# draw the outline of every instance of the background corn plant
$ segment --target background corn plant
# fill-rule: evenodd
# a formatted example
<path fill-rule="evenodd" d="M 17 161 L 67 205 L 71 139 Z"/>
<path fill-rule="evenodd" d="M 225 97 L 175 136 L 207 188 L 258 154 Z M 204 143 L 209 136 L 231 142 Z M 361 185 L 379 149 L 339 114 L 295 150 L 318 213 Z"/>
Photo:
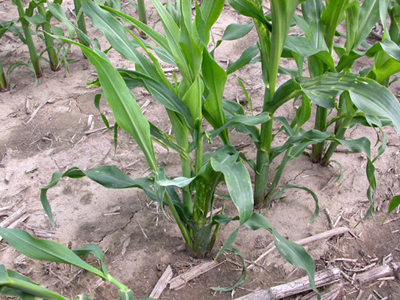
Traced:
<path fill-rule="evenodd" d="M 250 166 L 254 169 L 256 178 L 255 195 L 256 206 L 261 206 L 270 200 L 280 196 L 280 191 L 287 187 L 278 188 L 279 179 L 287 163 L 302 154 L 308 145 L 313 144 L 312 160 L 327 165 L 333 152 L 339 144 L 354 152 L 365 152 L 368 158 L 367 175 L 373 191 L 376 187 L 373 163 L 385 149 L 385 137 L 382 138 L 383 144 L 380 148 L 377 157 L 371 158 L 370 142 L 365 138 L 354 140 L 343 140 L 346 129 L 358 124 L 379 128 L 393 122 L 396 129 L 400 130 L 400 105 L 391 92 L 374 80 L 352 73 L 351 67 L 355 60 L 363 56 L 359 51 L 360 45 L 370 48 L 364 41 L 379 18 L 379 1 L 364 1 L 362 5 L 357 1 L 329 1 L 326 7 L 323 1 L 316 0 L 300 1 L 271 1 L 271 16 L 265 16 L 260 1 L 231 0 L 230 4 L 240 13 L 253 19 L 256 26 L 259 38 L 258 46 L 251 46 L 239 60 L 228 66 L 227 73 L 233 72 L 243 65 L 250 62 L 260 52 L 264 83 L 266 87 L 264 99 L 263 112 L 270 116 L 270 121 L 263 124 L 260 131 L 256 128 L 235 127 L 239 131 L 249 133 L 257 147 L 257 162 L 249 161 Z M 274 119 L 282 124 L 282 128 L 288 136 L 287 142 L 282 146 L 271 148 L 273 138 L 272 125 L 274 114 L 285 102 L 301 97 L 301 105 L 296 114 L 295 119 L 291 122 L 281 117 Z M 338 25 L 346 19 L 347 37 L 345 48 L 335 45 L 333 41 Z M 283 160 L 276 170 L 272 184 L 268 185 L 269 166 L 274 158 L 284 152 Z M 315 130 L 305 131 L 301 128 L 311 116 L 311 102 L 317 103 Z M 294 59 L 298 68 L 294 71 L 279 66 L 280 57 Z M 304 32 L 306 37 L 294 36 L 286 36 L 293 21 Z M 276 80 L 278 71 L 292 77 L 277 89 Z M 332 109 L 337 109 L 338 115 L 328 122 L 328 112 Z M 303 77 L 303 66 L 306 62 L 309 68 L 310 78 Z M 383 45 L 373 47 L 366 52 L 371 56 Z M 333 59 L 333 50 L 341 59 L 336 66 Z M 302 15 L 295 14 L 295 9 L 301 1 Z M 326 131 L 331 124 L 335 124 L 335 132 Z M 367 192 L 371 200 L 371 189 Z M 335 100 L 340 96 L 339 105 Z M 325 145 L 331 145 L 326 150 Z"/>

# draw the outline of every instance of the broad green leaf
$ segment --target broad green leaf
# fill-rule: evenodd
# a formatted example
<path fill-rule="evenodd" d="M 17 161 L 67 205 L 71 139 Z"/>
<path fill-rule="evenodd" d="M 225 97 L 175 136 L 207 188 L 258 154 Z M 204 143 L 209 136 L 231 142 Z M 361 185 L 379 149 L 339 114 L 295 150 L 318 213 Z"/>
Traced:
<path fill-rule="evenodd" d="M 204 20 L 205 26 L 204 30 L 205 40 L 205 44 L 207 45 L 209 41 L 211 28 L 217 20 L 219 17 L 223 9 L 225 1 L 223 0 L 210 0 L 202 2 L 201 7 L 200 7 L 202 19 Z"/>
<path fill-rule="evenodd" d="M 103 32 L 109 42 L 113 48 L 126 58 L 126 59 L 139 65 L 141 70 L 145 71 L 150 76 L 162 82 L 164 78 L 158 73 L 154 65 L 148 60 L 136 49 L 134 44 L 127 37 L 125 28 L 113 17 L 106 11 L 101 9 L 97 4 L 90 0 L 82 0 L 82 8 L 84 12 L 92 21 L 94 26 Z"/>
<path fill-rule="evenodd" d="M 297 0 L 271 0 L 271 15 L 273 27 L 271 34 L 271 41 L 268 66 L 269 81 L 269 85 L 270 91 L 275 91 L 277 77 L 280 60 L 283 49 L 293 18 L 296 9 L 299 3 Z"/>
<path fill-rule="evenodd" d="M 366 169 L 368 181 L 373 191 L 376 191 L 376 183 L 375 172 L 375 168 L 370 158 L 368 158 L 367 167 Z"/>
<path fill-rule="evenodd" d="M 178 26 L 172 17 L 164 7 L 159 0 L 151 0 L 159 16 L 164 28 L 165 33 L 169 46 L 171 52 L 183 77 L 186 78 L 191 78 L 190 73 L 189 66 L 187 65 L 180 47 L 179 41 L 180 35 L 180 31 Z"/>
<path fill-rule="evenodd" d="M 176 186 L 180 188 L 182 188 L 190 184 L 195 178 L 195 177 L 190 178 L 182 177 L 178 177 L 170 180 L 164 180 L 156 181 L 157 184 L 161 186 Z"/>
<path fill-rule="evenodd" d="M 153 181 L 147 178 L 132 179 L 124 173 L 115 167 L 111 166 L 103 166 L 101 167 L 87 171 L 83 171 L 77 168 L 72 168 L 63 173 L 58 172 L 53 174 L 51 181 L 47 186 L 41 189 L 40 199 L 43 207 L 51 223 L 54 225 L 51 209 L 46 195 L 48 190 L 56 185 L 62 177 L 77 178 L 81 178 L 85 176 L 105 187 L 111 189 L 140 188 L 144 190 L 151 200 L 156 201 L 158 200 L 154 190 Z"/>
<path fill-rule="evenodd" d="M 317 49 L 328 50 L 328 49 L 324 40 L 324 26 L 321 21 L 321 17 L 323 12 L 325 8 L 322 0 L 308 0 L 302 4 L 302 12 L 305 21 L 309 24 L 308 28 L 303 25 L 302 28 L 303 31 L 306 35 L 313 43 Z M 311 36 L 307 35 L 308 32 Z"/>
<path fill-rule="evenodd" d="M 366 154 L 369 159 L 370 155 L 371 149 L 370 151 L 371 146 L 370 142 L 367 138 L 363 137 L 355 140 L 346 140 L 336 139 L 334 140 L 343 146 L 348 150 L 351 152 L 357 153 L 358 152 L 362 152 Z"/>
<path fill-rule="evenodd" d="M 380 0 L 365 0 L 362 5 L 360 13 L 360 20 L 358 25 L 357 36 L 356 41 L 353 48 L 357 48 L 369 35 L 379 19 L 379 5 Z M 356 1 L 358 6 L 360 4 Z"/>
<path fill-rule="evenodd" d="M 4 266 L 0 264 L 0 294 L 10 297 L 18 297 L 24 300 L 29 299 L 33 300 L 36 298 L 41 298 L 51 300 L 68 300 L 60 295 L 41 286 L 34 283 L 27 277 L 11 270 L 6 270 Z"/>
<path fill-rule="evenodd" d="M 184 118 L 188 128 L 192 130 L 194 126 L 193 119 L 187 106 L 179 97 L 158 81 L 152 78 L 141 73 L 135 71 L 123 70 L 119 70 L 119 72 L 126 82 L 127 79 L 133 80 L 138 86 L 144 86 L 152 95 L 155 99 L 167 109 L 178 113 Z"/>
<path fill-rule="evenodd" d="M 38 26 L 47 23 L 46 19 L 40 14 L 38 13 L 31 17 L 25 16 L 25 19 L 30 23 L 36 26 Z"/>
<path fill-rule="evenodd" d="M 219 66 L 211 56 L 206 49 L 203 51 L 203 55 L 202 70 L 203 80 L 208 90 L 208 94 L 202 108 L 208 112 L 204 115 L 209 123 L 216 129 L 222 127 L 226 122 L 226 118 L 223 110 L 222 99 L 225 85 L 227 79 L 227 75 L 223 69 Z M 230 143 L 228 132 L 229 131 L 225 130 L 219 133 L 222 140 L 225 145 L 229 145 Z"/>
<path fill-rule="evenodd" d="M 73 251 L 62 245 L 52 241 L 36 239 L 23 230 L 0 228 L 0 234 L 7 243 L 22 254 L 32 259 L 68 264 L 88 271 L 106 280 L 107 280 L 107 276 L 101 271 L 93 267 L 81 259 Z"/>
<path fill-rule="evenodd" d="M 223 41 L 230 41 L 239 39 L 245 36 L 254 28 L 254 24 L 253 23 L 245 24 L 240 24 L 232 23 L 227 26 L 221 39 L 217 41 L 217 43 L 215 47 L 216 49 L 222 42 Z"/>
<path fill-rule="evenodd" d="M 98 54 L 90 49 L 80 44 L 78 44 L 70 40 L 59 37 L 61 40 L 75 44 L 80 47 L 92 65 L 96 68 L 98 75 L 105 97 L 112 109 L 118 126 L 132 136 L 142 151 L 150 168 L 153 172 L 157 172 L 158 169 L 151 139 L 149 123 L 143 115 L 132 93 L 125 84 L 121 76 L 118 72 L 108 61 Z"/>
<path fill-rule="evenodd" d="M 388 214 L 389 214 L 397 208 L 400 204 L 400 195 L 398 195 L 394 197 L 393 198 L 390 203 L 389 205 Z"/>
<path fill-rule="evenodd" d="M 226 72 L 228 75 L 240 69 L 251 62 L 252 59 L 260 52 L 258 46 L 259 45 L 253 45 L 246 49 L 241 55 L 238 60 L 229 64 L 227 68 Z"/>
<path fill-rule="evenodd" d="M 262 23 L 266 25 L 270 30 L 272 29 L 271 24 L 268 23 L 265 18 L 261 7 L 258 7 L 250 1 L 246 0 L 228 0 L 229 4 L 240 14 L 244 16 L 250 17 L 258 20 Z"/>
<path fill-rule="evenodd" d="M 324 25 L 324 33 L 325 41 L 329 50 L 331 51 L 333 46 L 333 38 L 334 38 L 337 26 L 343 21 L 345 17 L 344 13 L 349 4 L 352 0 L 329 0 L 326 8 L 323 12 L 321 17 L 321 21 Z"/>
<path fill-rule="evenodd" d="M 354 48 L 358 48 L 355 46 L 357 38 L 358 31 L 360 18 L 360 5 L 358 1 L 347 7 L 345 11 L 346 19 L 346 38 L 345 47 L 347 51 L 345 52 L 350 53 Z M 365 22 L 364 18 L 363 20 L 362 18 L 361 22 Z"/>
<path fill-rule="evenodd" d="M 74 37 L 75 33 L 75 27 L 69 20 L 65 14 L 65 13 L 63 9 L 60 4 L 50 3 L 52 2 L 47 2 L 47 5 L 48 9 L 55 18 L 66 26 L 69 34 L 69 38 L 71 39 Z"/>
<path fill-rule="evenodd" d="M 217 129 L 210 132 L 210 134 L 211 138 L 215 138 L 221 131 L 236 125 L 242 125 L 253 126 L 265 123 L 271 119 L 269 113 L 265 112 L 253 117 L 251 117 L 243 115 L 237 115 L 230 118 L 227 121 L 223 126 Z"/>
<path fill-rule="evenodd" d="M 96 245 L 92 244 L 88 244 L 81 248 L 77 248 L 73 250 L 74 253 L 80 257 L 85 257 L 89 255 L 93 255 L 99 260 L 102 272 L 106 275 L 109 275 L 109 273 L 105 267 L 104 262 L 104 255 L 101 249 Z"/>
<path fill-rule="evenodd" d="M 253 209 L 253 194 L 250 176 L 247 171 L 242 162 L 238 162 L 227 164 L 223 161 L 220 162 L 212 158 L 211 163 L 214 170 L 218 172 L 222 172 L 224 176 L 230 196 L 236 207 L 239 213 L 240 220 L 240 224 L 243 224 L 251 217 Z"/>
<path fill-rule="evenodd" d="M 106 6 L 99 6 L 104 10 L 109 12 L 113 15 L 124 20 L 128 23 L 144 33 L 159 47 L 164 50 L 167 54 L 167 56 L 170 51 L 170 49 L 167 41 L 165 37 L 163 36 L 158 32 L 152 28 L 136 19 L 124 13 L 111 8 Z"/>
<path fill-rule="evenodd" d="M 392 93 L 386 88 L 375 81 L 368 78 L 362 78 L 355 74 L 343 72 L 344 73 L 328 73 L 312 78 L 300 78 L 295 81 L 290 80 L 280 87 L 277 91 L 273 101 L 267 105 L 268 111 L 273 112 L 285 102 L 304 93 L 310 98 L 310 100 L 325 108 L 335 108 L 335 98 L 344 91 L 349 91 L 350 97 L 355 106 L 363 112 L 371 115 L 389 118 L 393 123 L 397 131 L 400 132 L 400 104 Z"/>

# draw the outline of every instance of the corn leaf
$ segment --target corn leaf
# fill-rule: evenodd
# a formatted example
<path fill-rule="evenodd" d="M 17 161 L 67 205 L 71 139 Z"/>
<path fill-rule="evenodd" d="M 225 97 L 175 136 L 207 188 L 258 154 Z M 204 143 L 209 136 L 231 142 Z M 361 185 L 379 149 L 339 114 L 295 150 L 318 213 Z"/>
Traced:
<path fill-rule="evenodd" d="M 84 12 L 92 21 L 94 26 L 103 32 L 109 42 L 113 48 L 126 58 L 126 59 L 139 65 L 141 70 L 145 71 L 150 76 L 161 81 L 164 80 L 157 71 L 154 65 L 148 60 L 136 49 L 134 44 L 127 37 L 125 29 L 118 21 L 107 12 L 103 10 L 94 2 L 90 0 L 82 0 L 82 8 Z"/>
<path fill-rule="evenodd" d="M 353 47 L 354 49 L 358 47 L 369 35 L 379 19 L 379 10 L 380 0 L 367 0 L 363 2 L 360 13 L 360 20 L 358 25 L 357 36 L 355 43 Z M 360 5 L 358 1 L 356 1 L 356 5 Z"/>
<path fill-rule="evenodd" d="M 253 117 L 251 117 L 243 115 L 237 115 L 230 118 L 227 121 L 223 126 L 217 129 L 210 132 L 210 134 L 211 138 L 215 138 L 222 131 L 233 126 L 240 125 L 253 126 L 265 123 L 271 119 L 268 112 L 265 112 Z"/>
<path fill-rule="evenodd" d="M 322 12 L 321 21 L 324 25 L 324 37 L 327 46 L 330 52 L 333 47 L 333 38 L 334 38 L 337 26 L 343 21 L 345 17 L 344 13 L 349 4 L 350 0 L 330 0 L 327 5 L 326 9 Z"/>
<path fill-rule="evenodd" d="M 302 186 L 294 185 L 286 185 L 279 189 L 282 191 L 283 191 L 286 189 L 292 188 L 293 189 L 300 189 L 305 191 L 310 194 L 313 198 L 316 206 L 314 213 L 310 221 L 310 223 L 314 222 L 317 218 L 319 215 L 319 203 L 317 195 L 310 189 L 306 187 Z"/>
<path fill-rule="evenodd" d="M 260 52 L 258 46 L 259 45 L 253 45 L 246 49 L 241 55 L 238 60 L 229 64 L 226 71 L 227 75 L 228 75 L 240 69 L 251 62 L 252 59 Z"/>
<path fill-rule="evenodd" d="M 204 29 L 205 43 L 207 45 L 209 41 L 211 28 L 217 20 L 219 17 L 223 9 L 225 1 L 223 0 L 208 0 L 203 2 L 200 8 L 201 12 L 202 19 L 204 20 L 204 25 L 205 25 Z"/>
<path fill-rule="evenodd" d="M 77 178 L 81 178 L 85 176 L 107 188 L 114 189 L 119 189 L 132 188 L 134 187 L 143 189 L 152 201 L 158 201 L 155 190 L 154 191 L 153 181 L 146 178 L 132 179 L 124 173 L 115 167 L 111 166 L 104 166 L 88 171 L 83 171 L 77 168 L 72 168 L 63 173 L 58 172 L 54 173 L 50 182 L 47 186 L 41 189 L 40 199 L 43 207 L 50 221 L 54 227 L 54 222 L 50 206 L 46 195 L 48 190 L 56 185 L 62 177 Z"/>
<path fill-rule="evenodd" d="M 0 226 L 0 234 L 7 243 L 23 255 L 35 260 L 40 260 L 73 265 L 77 267 L 88 271 L 106 280 L 107 280 L 106 274 L 90 265 L 81 259 L 74 252 L 62 245 L 52 241 L 37 239 L 34 238 L 26 232 L 22 230 L 1 228 Z"/>
<path fill-rule="evenodd" d="M 169 46 L 171 52 L 183 77 L 187 78 L 191 78 L 191 74 L 188 66 L 184 58 L 184 56 L 180 47 L 179 39 L 181 35 L 180 30 L 178 26 L 168 11 L 164 7 L 159 0 L 151 0 L 159 16 L 164 28 L 165 33 Z"/>
<path fill-rule="evenodd" d="M 310 283 L 311 288 L 317 292 L 314 280 L 315 268 L 314 262 L 304 248 L 284 238 L 277 232 L 273 229 L 271 225 L 265 217 L 254 212 L 250 219 L 245 224 L 248 228 L 254 231 L 261 229 L 265 229 L 269 231 L 273 234 L 275 246 L 283 258 L 288 262 L 297 267 L 307 271 Z"/>
<path fill-rule="evenodd" d="M 158 81 L 150 77 L 138 72 L 134 71 L 124 70 L 120 69 L 119 72 L 125 81 L 130 80 L 137 86 L 144 86 L 152 95 L 155 99 L 167 109 L 175 112 L 181 115 L 185 120 L 186 125 L 189 129 L 193 129 L 194 125 L 192 117 L 190 111 L 186 105 L 179 97 Z"/>
<path fill-rule="evenodd" d="M 34 283 L 27 277 L 11 270 L 6 270 L 4 266 L 0 264 L 0 293 L 6 296 L 11 297 L 18 297 L 22 299 L 30 299 L 41 298 L 51 300 L 68 300 L 60 295 L 41 286 Z"/>
<path fill-rule="evenodd" d="M 105 59 L 96 52 L 82 45 L 61 37 L 57 37 L 61 40 L 72 43 L 80 47 L 92 65 L 96 68 L 102 89 L 106 99 L 110 105 L 113 111 L 115 119 L 119 127 L 121 128 L 133 137 L 145 156 L 150 169 L 156 173 L 158 169 L 151 139 L 149 123 L 143 115 L 140 108 L 131 92 L 127 87 L 118 71 Z"/>
<path fill-rule="evenodd" d="M 400 204 L 400 195 L 398 195 L 394 197 L 393 198 L 390 203 L 389 205 L 388 214 L 389 214 L 397 208 Z"/>
<path fill-rule="evenodd" d="M 359 77 L 357 74 L 345 73 L 328 73 L 312 78 L 300 78 L 296 80 L 290 80 L 281 86 L 275 94 L 274 101 L 268 104 L 268 111 L 273 112 L 285 102 L 294 97 L 299 96 L 303 92 L 314 102 L 323 107 L 332 108 L 335 106 L 335 98 L 344 91 L 349 91 L 350 96 L 352 101 L 361 111 L 370 115 L 389 118 L 393 123 L 397 131 L 400 132 L 400 105 L 396 98 L 388 89 L 371 79 Z"/>
<path fill-rule="evenodd" d="M 220 161 L 220 162 L 214 159 L 211 159 L 211 164 L 214 170 L 218 172 L 222 172 L 224 175 L 228 190 L 232 200 L 234 203 L 239 213 L 240 220 L 240 224 L 243 224 L 251 217 L 253 209 L 253 194 L 250 177 L 247 171 L 242 162 L 238 162 L 226 164 L 225 160 Z"/>
<path fill-rule="evenodd" d="M 208 90 L 208 95 L 204 104 L 203 105 L 203 109 L 207 111 L 207 114 L 204 114 L 207 120 L 214 128 L 214 129 L 222 127 L 226 122 L 226 118 L 223 110 L 222 99 L 225 85 L 227 79 L 227 75 L 223 69 L 219 66 L 211 56 L 206 49 L 203 51 L 203 55 L 202 70 L 203 80 Z M 228 132 L 227 130 L 223 130 L 220 132 L 220 136 L 224 144 L 226 145 L 230 144 Z"/>
<path fill-rule="evenodd" d="M 85 257 L 91 255 L 95 256 L 98 260 L 99 260 L 101 269 L 104 274 L 108 275 L 109 273 L 105 267 L 104 262 L 104 255 L 101 249 L 96 245 L 92 244 L 88 244 L 81 248 L 77 248 L 73 250 L 74 253 L 80 257 Z"/>

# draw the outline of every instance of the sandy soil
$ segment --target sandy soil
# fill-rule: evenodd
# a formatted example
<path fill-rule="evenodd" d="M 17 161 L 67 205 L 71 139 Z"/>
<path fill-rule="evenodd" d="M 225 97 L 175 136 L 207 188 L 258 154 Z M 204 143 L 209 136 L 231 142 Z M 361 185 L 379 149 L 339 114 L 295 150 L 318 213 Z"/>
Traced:
<path fill-rule="evenodd" d="M 103 249 L 109 272 L 132 289 L 137 298 L 148 296 L 167 265 L 171 266 L 175 276 L 200 263 L 181 247 L 183 241 L 175 224 L 167 220 L 154 204 L 139 190 L 107 190 L 87 180 L 64 180 L 48 193 L 55 216 L 56 227 L 52 228 L 42 209 L 39 199 L 40 188 L 48 184 L 53 172 L 64 171 L 73 166 L 89 169 L 103 165 L 112 165 L 122 169 L 133 178 L 149 174 L 144 157 L 126 134 L 120 131 L 118 148 L 114 151 L 112 131 L 102 130 L 90 133 L 95 129 L 104 127 L 99 113 L 93 105 L 93 98 L 100 90 L 86 87 L 87 82 L 95 79 L 94 69 L 75 47 L 67 57 L 79 60 L 70 64 L 70 75 L 63 69 L 55 74 L 43 60 L 44 76 L 40 85 L 34 86 L 32 74 L 25 68 L 17 68 L 10 77 L 14 86 L 10 92 L 0 94 L 0 209 L 10 207 L 0 213 L 1 220 L 25 205 L 30 217 L 18 227 L 40 238 L 49 238 L 72 248 L 80 247 L 88 243 L 95 243 Z M 347 226 L 353 233 L 305 245 L 316 262 L 318 270 L 334 265 L 344 270 L 382 262 L 390 254 L 394 261 L 400 261 L 399 248 L 400 221 L 396 215 L 386 216 L 388 201 L 394 194 L 399 194 L 399 136 L 391 127 L 384 129 L 389 141 L 387 151 L 376 161 L 378 189 L 375 199 L 376 216 L 361 222 L 369 206 L 366 199 L 367 181 L 365 174 L 366 157 L 361 154 L 350 154 L 340 147 L 333 157 L 344 167 L 344 178 L 340 186 L 333 185 L 339 173 L 334 167 L 323 168 L 312 163 L 305 155 L 289 164 L 282 177 L 281 184 L 297 184 L 309 187 L 318 195 L 321 208 L 320 217 L 313 223 L 309 224 L 314 208 L 312 197 L 301 191 L 287 191 L 286 196 L 268 209 L 266 216 L 278 232 L 293 241 L 326 231 L 334 227 Z M 209 287 L 228 286 L 240 277 L 240 270 L 231 254 L 220 257 L 221 265 L 187 284 L 185 288 L 178 291 L 165 290 L 160 299 L 231 299 L 248 293 L 258 288 L 265 288 L 302 277 L 304 273 L 287 264 L 276 253 L 270 253 L 260 266 L 249 271 L 247 281 L 232 293 L 216 293 Z M 2 241 L 0 247 L 0 262 L 8 268 L 20 271 L 38 283 L 71 298 L 82 293 L 87 293 L 94 299 L 117 299 L 117 289 L 90 274 L 63 265 L 33 261 L 20 255 Z M 239 77 L 250 91 L 256 111 L 260 111 L 262 100 L 262 84 L 260 65 L 248 66 L 229 77 L 224 99 L 243 101 L 244 96 L 234 77 Z M 364 292 L 360 299 L 367 299 L 375 291 L 390 299 L 400 299 L 400 286 L 396 280 L 373 283 L 359 287 L 347 282 L 339 299 L 356 299 L 360 290 Z M 265 252 L 272 239 L 268 232 L 252 232 L 244 228 L 234 244 L 250 262 Z M 0 41 L 0 58 L 6 67 L 17 61 L 28 61 L 28 49 L 12 35 L 6 35 Z M 216 53 L 219 62 L 225 67 L 227 60 L 235 60 L 250 45 L 257 40 L 254 32 L 241 41 L 223 43 Z M 162 108 L 144 91 L 137 90 L 135 95 L 140 105 L 146 104 L 145 116 L 164 130 L 170 130 Z M 213 30 L 215 40 L 219 39 L 227 25 L 233 22 L 248 23 L 249 19 L 239 16 L 227 5 Z M 155 144 L 159 163 L 167 169 L 168 174 L 175 175 L 179 169 L 177 155 Z M 251 157 L 256 150 L 247 137 L 234 133 L 235 145 Z M 348 131 L 348 137 L 355 138 L 366 136 L 374 143 L 377 139 L 374 131 L 360 127 Z M 11 19 L 16 13 L 10 0 L 0 2 L 0 19 Z M 235 223 L 223 228 L 215 249 L 219 247 L 234 229 Z M 110 58 L 116 67 L 130 67 L 116 52 L 110 52 Z M 279 114 L 291 119 L 295 116 L 295 108 L 288 104 L 280 110 Z M 112 112 L 103 100 L 101 110 L 113 125 Z M 153 25 L 157 18 L 153 9 L 149 8 L 149 22 Z M 32 113 L 43 101 L 51 101 L 40 109 L 32 119 Z M 101 34 L 89 25 L 89 30 L 94 38 Z M 128 4 L 123 10 L 135 16 L 133 8 Z M 235 214 L 234 208 L 227 202 L 227 214 Z M 63 7 L 73 8 L 72 1 L 65 1 Z M 275 143 L 282 143 L 283 138 L 278 136 Z M 43 49 L 42 43 L 35 39 L 36 44 Z M 280 83 L 287 80 L 281 75 Z M 391 89 L 397 95 L 397 87 Z"/>

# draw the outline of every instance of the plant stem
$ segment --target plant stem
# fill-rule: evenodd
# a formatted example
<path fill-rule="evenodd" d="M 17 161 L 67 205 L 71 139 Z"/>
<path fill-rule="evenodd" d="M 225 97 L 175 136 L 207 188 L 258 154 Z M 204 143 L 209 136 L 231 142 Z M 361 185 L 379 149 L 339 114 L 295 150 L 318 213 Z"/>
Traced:
<path fill-rule="evenodd" d="M 340 97 L 339 104 L 340 112 L 339 110 L 338 116 L 342 115 L 346 115 L 343 119 L 336 121 L 335 136 L 338 139 L 342 139 L 345 133 L 353 118 L 354 108 L 349 94 L 346 90 Z M 323 166 L 328 166 L 330 159 L 337 147 L 339 143 L 332 142 L 323 157 L 319 163 Z"/>
<path fill-rule="evenodd" d="M 5 75 L 2 64 L 1 59 L 0 61 L 0 92 L 4 92 L 9 90 L 9 84 Z"/>
<path fill-rule="evenodd" d="M 21 0 L 15 0 L 15 3 L 17 7 L 19 16 L 21 19 L 21 23 L 28 48 L 33 67 L 37 78 L 41 78 L 42 76 L 42 69 L 40 65 L 40 63 L 34 44 L 30 30 L 30 26 L 29 22 L 25 19 L 25 15 L 22 2 Z"/>
<path fill-rule="evenodd" d="M 54 47 L 53 39 L 52 38 L 48 33 L 52 32 L 51 31 L 51 27 L 49 23 L 44 23 L 42 26 L 43 31 L 45 40 L 46 48 L 49 58 L 51 69 L 54 71 L 59 71 L 60 69 L 58 57 Z M 38 10 L 41 15 L 46 19 L 46 11 L 43 3 L 39 5 L 38 6 Z"/>
<path fill-rule="evenodd" d="M 86 41 L 82 36 L 82 33 L 86 35 L 87 33 L 86 25 L 83 13 L 80 14 L 81 8 L 81 1 L 79 0 L 74 0 L 74 6 L 75 12 L 77 16 L 77 23 L 78 27 L 81 32 L 78 31 L 78 39 L 80 43 L 86 46 L 88 46 L 87 42 Z"/>
<path fill-rule="evenodd" d="M 165 192 L 165 196 L 167 204 L 184 238 L 185 242 L 188 246 L 188 247 L 192 249 L 192 241 L 191 239 L 188 231 L 180 217 L 170 197 L 167 192 Z"/>
<path fill-rule="evenodd" d="M 147 20 L 146 13 L 145 3 L 144 0 L 138 0 L 138 13 L 139 19 L 142 23 L 147 24 Z"/>
<path fill-rule="evenodd" d="M 315 129 L 325 133 L 326 130 L 326 124 L 328 109 L 320 106 L 317 106 L 316 118 L 315 125 Z M 322 159 L 325 142 L 324 142 L 317 144 L 313 145 L 312 150 L 312 154 L 311 161 L 315 163 L 319 163 Z"/>

